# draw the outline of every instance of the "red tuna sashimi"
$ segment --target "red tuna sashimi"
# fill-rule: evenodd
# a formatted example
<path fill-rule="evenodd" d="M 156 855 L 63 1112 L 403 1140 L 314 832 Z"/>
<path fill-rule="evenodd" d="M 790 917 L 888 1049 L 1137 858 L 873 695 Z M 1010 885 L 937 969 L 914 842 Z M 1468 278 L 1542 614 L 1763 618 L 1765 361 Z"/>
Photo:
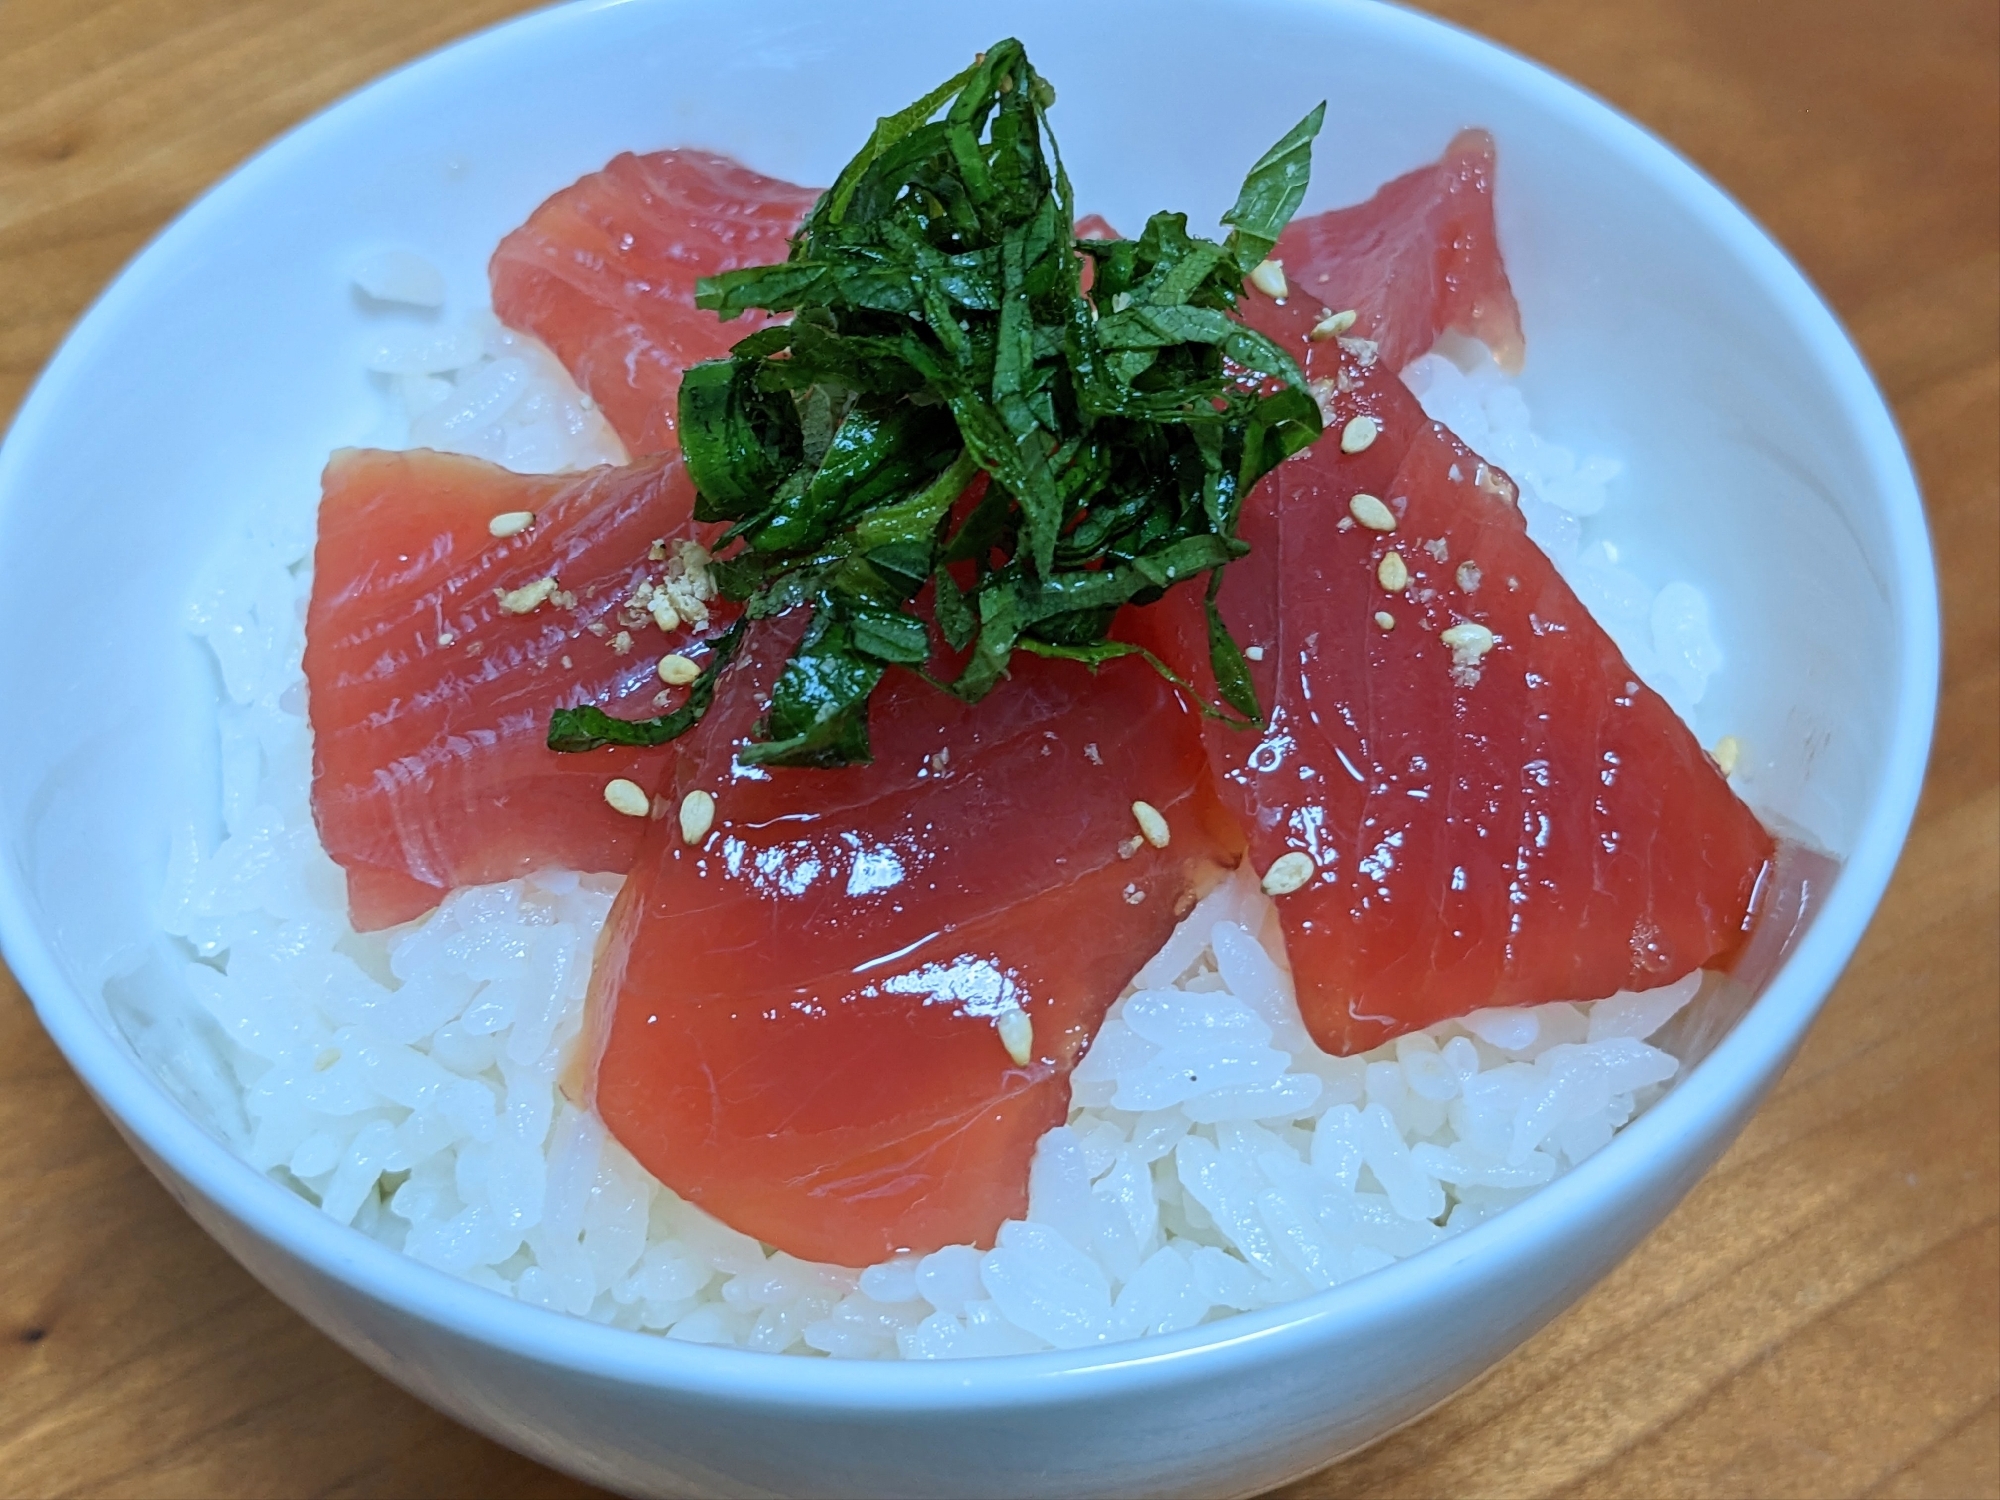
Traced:
<path fill-rule="evenodd" d="M 664 773 L 671 751 L 610 749 L 583 755 L 558 755 L 544 745 L 551 709 L 588 702 L 633 719 L 676 706 L 686 689 L 662 689 L 656 664 L 722 622 L 699 627 L 631 607 L 642 586 L 663 584 L 696 615 L 705 581 L 691 520 L 693 493 L 677 455 L 568 475 L 521 476 L 480 460 L 433 452 L 339 451 L 325 469 L 304 660 L 314 741 L 313 809 L 324 845 L 347 875 L 351 920 L 363 931 L 417 917 L 457 886 L 512 878 L 540 867 L 622 872 L 638 849 L 645 821 L 615 811 L 602 796 L 606 782 L 623 776 L 650 790 Z M 495 517 L 532 513 L 533 524 L 503 539 L 490 534 Z M 532 603 L 548 578 L 550 598 Z"/>
<path fill-rule="evenodd" d="M 689 848 L 674 817 L 656 822 L 614 911 L 592 982 L 593 1031 L 602 1038 L 594 1101 L 609 1130 L 659 1179 L 733 1226 L 803 1258 L 856 1266 L 958 1242 L 990 1243 L 1002 1221 L 1025 1212 L 1028 1168 L 1038 1137 L 1066 1117 L 1069 1074 L 1117 995 L 1215 871 L 1235 861 L 1241 840 L 1216 803 L 1196 721 L 1174 693 L 1135 658 L 1109 663 L 1094 677 L 1080 665 L 1017 654 L 1011 677 L 974 708 L 900 673 L 873 700 L 874 764 L 829 771 L 732 772 L 732 755 L 798 629 L 789 621 L 760 628 L 677 763 L 673 795 L 714 794 L 714 828 Z M 1149 801 L 1166 817 L 1172 842 L 1159 850 L 1140 840 L 1133 802 Z"/>
<path fill-rule="evenodd" d="M 1220 607 L 1239 639 L 1259 653 L 1251 669 L 1270 724 L 1264 733 L 1212 729 L 1209 744 L 1228 800 L 1243 816 L 1257 870 L 1297 853 L 1311 859 L 1306 885 L 1277 899 L 1306 1022 L 1320 1046 L 1344 1054 L 1479 1007 L 1589 998 L 1662 984 L 1728 958 L 1740 944 L 1773 844 L 1669 706 L 1645 686 L 1526 532 L 1510 480 L 1425 416 L 1412 394 L 1380 365 L 1368 372 L 1350 355 L 1321 389 L 1329 436 L 1269 475 L 1247 505 L 1241 532 L 1254 550 L 1228 570 Z M 1195 595 L 1135 620 L 1165 652 L 1195 667 L 1207 643 Z M 1379 434 L 1362 452 L 1345 453 L 1334 435 L 1364 416 Z"/>
<path fill-rule="evenodd" d="M 1425 353 L 1446 330 L 1482 340 L 1506 370 L 1519 369 L 1524 349 L 1518 309 L 1500 254 L 1493 213 L 1494 142 L 1485 130 L 1467 129 L 1454 138 L 1439 161 L 1395 179 L 1364 203 L 1292 221 L 1271 254 L 1287 269 L 1288 294 L 1281 303 L 1250 292 L 1243 313 L 1254 326 L 1292 346 L 1332 311 L 1357 314 L 1346 336 L 1373 341 L 1389 370 L 1398 370 Z"/>
<path fill-rule="evenodd" d="M 536 335 L 553 350 L 635 456 L 674 448 L 679 379 L 689 365 L 722 355 L 766 320 L 757 314 L 726 323 L 693 305 L 695 281 L 702 276 L 786 259 L 789 238 L 819 192 L 764 176 L 718 154 L 674 149 L 647 155 L 624 154 L 545 201 L 524 225 L 502 240 L 489 266 L 495 312 L 506 325 Z"/>

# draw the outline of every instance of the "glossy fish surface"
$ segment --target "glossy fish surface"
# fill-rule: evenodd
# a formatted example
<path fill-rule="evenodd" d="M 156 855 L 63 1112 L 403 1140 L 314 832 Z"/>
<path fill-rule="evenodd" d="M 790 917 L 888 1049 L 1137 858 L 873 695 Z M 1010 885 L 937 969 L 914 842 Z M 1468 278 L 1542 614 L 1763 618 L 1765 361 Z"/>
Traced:
<path fill-rule="evenodd" d="M 873 702 L 874 763 L 835 770 L 743 770 L 732 758 L 797 630 L 792 620 L 764 623 L 725 677 L 709 721 L 686 741 L 675 768 L 672 797 L 713 796 L 713 826 L 685 828 L 675 814 L 656 821 L 613 914 L 591 989 L 600 1047 L 594 1101 L 609 1129 L 660 1179 L 733 1226 L 804 1258 L 857 1266 L 959 1242 L 990 1243 L 1002 1220 L 1025 1212 L 1028 1166 L 1038 1137 L 1067 1116 L 1069 1075 L 1110 1005 L 1206 883 L 1237 858 L 1236 832 L 1217 806 L 1196 718 L 1158 676 L 1134 658 L 1109 663 L 1094 675 L 1077 663 L 1017 655 L 1012 676 L 978 705 L 965 705 L 905 672 L 890 678 Z M 1146 842 L 1132 807 L 1147 801 L 1170 830 L 1165 848 Z"/>
<path fill-rule="evenodd" d="M 691 521 L 693 490 L 676 455 L 575 474 L 530 477 L 456 454 L 354 450 L 337 451 L 325 469 L 304 656 L 314 740 L 313 807 L 323 844 L 347 874 L 351 920 L 360 931 L 418 917 L 455 887 L 506 879 L 546 867 L 622 872 L 636 853 L 644 822 L 612 809 L 603 792 L 614 777 L 651 789 L 665 772 L 669 749 L 620 749 L 561 756 L 545 747 L 551 710 L 587 702 L 632 719 L 677 707 L 687 689 L 663 685 L 656 668 L 663 654 L 689 650 L 724 623 L 728 607 L 702 594 L 700 536 L 714 531 Z M 664 631 L 650 600 L 657 585 L 681 600 L 690 616 Z"/>
<path fill-rule="evenodd" d="M 1211 728 L 1207 736 L 1225 799 L 1242 817 L 1257 870 L 1287 859 L 1303 884 L 1276 899 L 1308 1029 L 1326 1050 L 1347 1054 L 1477 1008 L 1591 998 L 1668 983 L 1695 969 L 1725 963 L 1743 940 L 1773 843 L 1664 699 L 1644 685 L 1525 531 L 1511 481 L 1427 417 L 1400 380 L 1344 355 L 1325 402 L 1330 434 L 1268 476 L 1247 505 L 1241 532 L 1254 550 L 1231 568 L 1220 602 L 1225 620 L 1258 658 L 1250 668 L 1269 721 L 1258 733 Z M 1195 600 L 1177 597 L 1139 627 L 1162 652 L 1198 673 L 1207 638 Z M 1364 452 L 1343 453 L 1337 434 L 1363 416 L 1379 434 Z"/>
<path fill-rule="evenodd" d="M 1279 339 L 1304 342 L 1329 314 L 1355 314 L 1338 336 L 1367 343 L 1388 370 L 1396 371 L 1427 352 L 1446 331 L 1484 342 L 1504 369 L 1519 371 L 1525 351 L 1519 311 L 1502 259 L 1495 219 L 1496 149 L 1486 130 L 1466 129 L 1454 137 L 1439 160 L 1392 180 L 1363 203 L 1293 220 L 1271 253 L 1285 268 L 1288 292 L 1281 303 L 1253 292 L 1246 300 L 1244 314 L 1253 325 Z"/>

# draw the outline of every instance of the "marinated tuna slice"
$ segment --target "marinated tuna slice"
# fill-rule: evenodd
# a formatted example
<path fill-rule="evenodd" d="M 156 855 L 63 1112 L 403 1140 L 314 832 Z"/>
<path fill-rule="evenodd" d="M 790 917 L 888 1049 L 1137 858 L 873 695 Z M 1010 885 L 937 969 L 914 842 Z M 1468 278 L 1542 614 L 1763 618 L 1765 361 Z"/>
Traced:
<path fill-rule="evenodd" d="M 696 279 L 733 269 L 785 260 L 790 237 L 819 192 L 760 175 L 721 155 L 676 149 L 642 156 L 627 153 L 551 197 L 497 248 L 489 267 L 495 311 L 503 322 L 544 341 L 595 402 L 633 455 L 672 449 L 680 375 L 689 365 L 719 356 L 761 324 L 755 316 L 726 323 L 692 304 Z"/>
<path fill-rule="evenodd" d="M 612 916 L 592 984 L 596 1107 L 609 1128 L 655 1176 L 731 1225 L 803 1258 L 856 1266 L 958 1242 L 989 1244 L 1003 1220 L 1025 1212 L 1028 1168 L 1038 1136 L 1066 1118 L 1069 1073 L 1116 997 L 1204 885 L 1237 859 L 1237 833 L 1216 804 L 1197 722 L 1167 685 L 1134 658 L 1110 663 L 1094 676 L 1078 664 L 1017 655 L 1012 677 L 974 708 L 901 673 L 873 702 L 874 763 L 830 771 L 733 769 L 732 749 L 747 733 L 798 628 L 788 620 L 760 627 L 722 683 L 709 719 L 680 753 L 671 786 L 681 814 L 656 821 Z M 1136 801 L 1158 810 L 1163 848 L 1143 837 Z M 714 797 L 712 827 L 702 815 L 702 794 Z"/>
<path fill-rule="evenodd" d="M 1221 611 L 1254 656 L 1251 670 L 1270 723 L 1262 733 L 1211 729 L 1208 739 L 1226 798 L 1242 815 L 1255 865 L 1275 892 L 1307 1026 L 1323 1048 L 1345 1054 L 1475 1008 L 1591 998 L 1659 985 L 1730 958 L 1741 942 L 1774 844 L 1663 699 L 1643 684 L 1526 533 L 1510 481 L 1430 420 L 1395 376 L 1350 357 L 1321 388 L 1329 435 L 1270 475 L 1247 505 L 1241 533 L 1254 550 L 1227 573 Z M 1165 653 L 1198 671 L 1207 643 L 1196 597 L 1176 597 L 1134 622 Z M 1373 442 L 1349 454 L 1338 438 L 1354 421 L 1371 424 Z"/>
<path fill-rule="evenodd" d="M 691 512 L 693 493 L 676 455 L 571 475 L 521 476 L 477 459 L 428 452 L 340 451 L 325 469 L 304 660 L 314 746 L 312 805 L 324 846 L 347 875 L 351 917 L 358 930 L 378 929 L 422 914 L 455 886 L 508 879 L 542 866 L 617 872 L 630 866 L 646 824 L 606 802 L 606 783 L 623 777 L 650 791 L 663 774 L 671 751 L 615 749 L 561 756 L 544 745 L 551 709 L 588 702 L 633 719 L 675 708 L 687 689 L 664 687 L 657 670 L 663 654 L 689 650 L 722 620 L 709 588 Z"/>
<path fill-rule="evenodd" d="M 1288 292 L 1281 302 L 1251 290 L 1244 299 L 1245 320 L 1293 348 L 1319 328 L 1322 343 L 1340 336 L 1364 342 L 1350 347 L 1376 354 L 1392 372 L 1424 354 L 1447 330 L 1485 342 L 1504 369 L 1519 370 L 1524 350 L 1518 309 L 1500 254 L 1493 212 L 1494 141 L 1486 131 L 1469 128 L 1454 138 L 1439 161 L 1393 180 L 1362 204 L 1292 221 L 1271 254 L 1285 266 Z M 1326 324 L 1330 313 L 1356 315 L 1339 336 Z"/>

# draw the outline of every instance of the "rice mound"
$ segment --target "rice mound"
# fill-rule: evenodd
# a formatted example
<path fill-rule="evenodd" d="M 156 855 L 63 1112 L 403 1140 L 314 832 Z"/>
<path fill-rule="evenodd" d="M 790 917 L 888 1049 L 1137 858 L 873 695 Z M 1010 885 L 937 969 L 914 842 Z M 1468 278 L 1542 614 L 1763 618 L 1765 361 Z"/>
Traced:
<path fill-rule="evenodd" d="M 1426 1249 L 1501 1211 L 1594 1153 L 1662 1091 L 1680 1064 L 1647 1040 L 1695 995 L 1701 975 L 1650 992 L 1466 1016 L 1348 1059 L 1320 1053 L 1303 1029 L 1271 900 L 1241 871 L 1201 901 L 1118 1001 L 1074 1075 L 1071 1116 L 1037 1145 L 1027 1218 L 1003 1225 L 990 1251 L 962 1245 L 857 1270 L 801 1261 L 726 1227 L 654 1180 L 556 1082 L 581 1023 L 590 956 L 621 880 L 560 870 L 454 893 L 431 915 L 386 933 L 356 934 L 347 923 L 343 877 L 318 842 L 309 807 L 311 752 L 301 661 L 313 518 L 303 500 L 295 513 L 262 518 L 214 568 L 191 617 L 221 669 L 222 839 L 212 848 L 190 827 L 173 848 L 160 919 L 178 945 L 155 1000 L 112 995 L 114 1012 L 181 1097 L 249 1162 L 348 1224 L 419 1260 L 520 1300 L 623 1328 L 758 1350 L 866 1358 L 941 1358 L 1074 1348 L 1176 1330 L 1309 1294 Z M 370 360 L 393 402 L 385 436 L 549 470 L 619 457 L 615 439 L 550 356 L 484 315 L 452 328 L 401 331 Z M 1535 437 L 1518 393 L 1479 351 L 1459 364 L 1431 355 L 1405 374 L 1430 410 L 1520 480 L 1531 528 L 1595 611 L 1604 591 L 1578 521 L 1601 506 L 1616 465 L 1575 457 Z M 1627 606 L 1603 615 L 1635 665 L 1685 712 L 1719 662 L 1700 597 L 1666 604 L 1631 577 L 1611 580 Z"/>

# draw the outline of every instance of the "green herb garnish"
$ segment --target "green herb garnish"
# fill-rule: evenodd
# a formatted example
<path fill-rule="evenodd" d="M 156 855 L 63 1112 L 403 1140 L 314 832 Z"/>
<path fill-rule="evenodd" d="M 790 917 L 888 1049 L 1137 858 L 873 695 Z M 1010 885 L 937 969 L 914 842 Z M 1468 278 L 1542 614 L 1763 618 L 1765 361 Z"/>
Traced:
<path fill-rule="evenodd" d="M 1001 680 L 1015 649 L 1098 664 L 1139 649 L 1105 637 L 1115 611 L 1206 572 L 1212 660 L 1220 696 L 1248 723 L 1260 718 L 1246 665 L 1214 605 L 1221 569 L 1249 549 L 1235 535 L 1242 499 L 1260 476 L 1320 435 L 1320 415 L 1291 356 L 1232 316 L 1246 274 L 1264 259 L 1303 197 L 1323 103 L 1252 167 L 1221 243 L 1189 235 L 1184 214 L 1156 213 L 1137 240 L 1076 241 L 1071 190 L 1046 122 L 1054 91 L 1009 39 L 909 108 L 885 118 L 805 220 L 786 262 L 701 280 L 695 302 L 730 319 L 752 308 L 794 316 L 687 372 L 680 396 L 680 434 L 701 520 L 730 522 L 711 576 L 752 620 L 810 606 L 812 622 L 776 680 L 768 713 L 739 757 L 750 764 L 829 767 L 868 761 L 868 699 L 891 667 L 921 672 L 942 689 L 974 702 Z M 554 749 L 665 742 L 704 713 L 733 634 L 679 712 L 629 725 L 590 708 L 558 712 L 550 730 Z M 927 581 L 935 585 L 929 620 L 909 608 Z M 984 496 L 963 511 L 958 501 L 983 473 Z M 959 663 L 948 681 L 931 674 L 940 658 Z M 1092 262 L 1091 291 L 1081 288 L 1081 256 Z"/>

